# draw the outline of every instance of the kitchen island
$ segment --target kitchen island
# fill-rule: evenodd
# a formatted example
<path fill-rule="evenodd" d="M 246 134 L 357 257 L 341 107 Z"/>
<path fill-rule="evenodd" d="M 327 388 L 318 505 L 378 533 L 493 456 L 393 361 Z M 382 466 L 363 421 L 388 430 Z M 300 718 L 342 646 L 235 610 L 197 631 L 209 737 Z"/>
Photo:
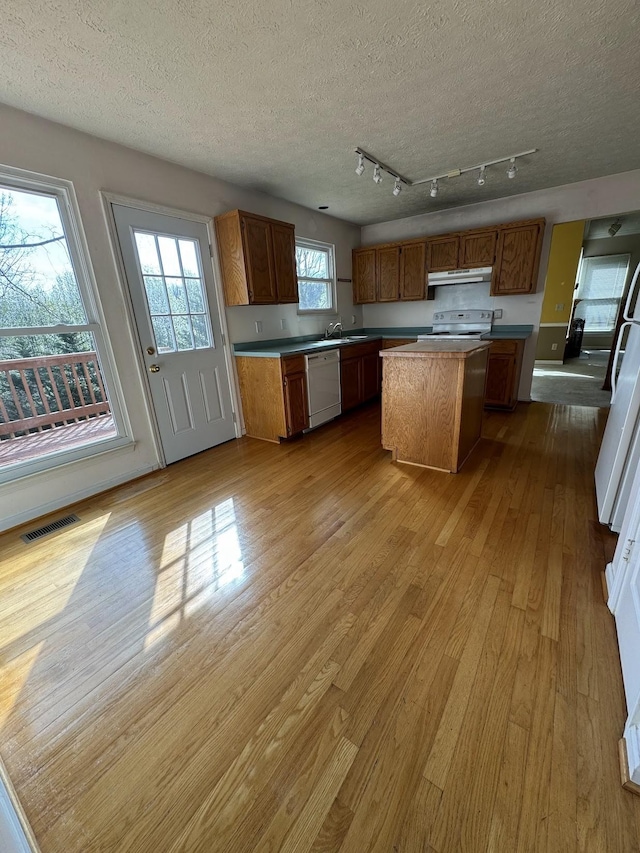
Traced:
<path fill-rule="evenodd" d="M 383 350 L 380 354 L 383 361 L 382 404 L 382 446 L 392 452 L 394 461 L 456 473 L 480 439 L 483 413 L 485 382 L 489 343 L 481 340 L 429 340 Z"/>

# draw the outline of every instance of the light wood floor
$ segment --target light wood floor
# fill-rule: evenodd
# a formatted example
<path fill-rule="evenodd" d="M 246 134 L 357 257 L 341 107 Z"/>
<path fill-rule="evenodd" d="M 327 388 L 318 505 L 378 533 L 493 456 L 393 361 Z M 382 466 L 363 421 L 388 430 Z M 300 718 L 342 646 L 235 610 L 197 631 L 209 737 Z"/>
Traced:
<path fill-rule="evenodd" d="M 629 853 L 640 851 L 640 799 L 620 788 L 616 747 L 626 718 L 613 621 L 603 602 L 600 574 L 614 539 L 596 522 L 592 475 L 602 415 L 593 409 L 531 404 L 511 414 L 487 415 L 482 442 L 458 476 L 399 466 L 379 446 L 379 407 L 369 407 L 298 441 L 278 446 L 244 438 L 78 506 L 80 524 L 27 547 L 12 533 L 0 538 L 0 750 L 44 853 L 319 851 L 406 853 L 522 853 L 526 851 Z"/>

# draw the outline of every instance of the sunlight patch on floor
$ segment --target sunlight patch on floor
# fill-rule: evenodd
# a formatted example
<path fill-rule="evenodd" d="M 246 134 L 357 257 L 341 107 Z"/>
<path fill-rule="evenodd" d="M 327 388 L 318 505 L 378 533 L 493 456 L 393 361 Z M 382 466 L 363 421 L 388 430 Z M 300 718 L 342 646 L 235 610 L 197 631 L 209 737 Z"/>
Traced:
<path fill-rule="evenodd" d="M 229 498 L 170 532 L 165 538 L 149 622 L 149 629 L 145 641 L 145 649 L 149 648 L 176 628 L 183 619 L 187 618 L 207 603 L 218 590 L 244 577 L 244 566 L 238 533 L 233 499 Z"/>
<path fill-rule="evenodd" d="M 45 642 L 44 640 L 30 648 L 3 667 L 2 681 L 0 691 L 0 730 L 3 728 L 13 709 L 16 701 L 20 695 L 21 691 L 27 680 Z"/>

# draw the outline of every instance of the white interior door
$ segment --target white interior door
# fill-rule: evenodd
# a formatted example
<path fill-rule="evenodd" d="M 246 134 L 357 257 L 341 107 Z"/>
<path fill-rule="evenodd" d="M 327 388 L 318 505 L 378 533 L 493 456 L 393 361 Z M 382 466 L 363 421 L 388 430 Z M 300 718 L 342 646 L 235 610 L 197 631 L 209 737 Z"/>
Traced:
<path fill-rule="evenodd" d="M 148 373 L 152 398 L 165 460 L 170 463 L 194 454 L 235 437 L 230 385 L 212 269 L 208 262 L 209 248 L 207 228 L 204 224 L 113 203 L 113 210 L 140 341 Z"/>

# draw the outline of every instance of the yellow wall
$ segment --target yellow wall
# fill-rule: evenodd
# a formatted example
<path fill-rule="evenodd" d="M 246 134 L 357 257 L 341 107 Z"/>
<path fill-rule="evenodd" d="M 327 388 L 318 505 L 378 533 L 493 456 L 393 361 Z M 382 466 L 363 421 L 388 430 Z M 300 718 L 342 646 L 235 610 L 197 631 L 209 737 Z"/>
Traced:
<path fill-rule="evenodd" d="M 541 316 L 541 323 L 568 323 L 570 317 L 574 287 L 584 234 L 585 219 L 558 224 L 553 227 L 550 250 Z M 557 304 L 563 304 L 564 308 L 559 311 L 555 310 Z"/>

